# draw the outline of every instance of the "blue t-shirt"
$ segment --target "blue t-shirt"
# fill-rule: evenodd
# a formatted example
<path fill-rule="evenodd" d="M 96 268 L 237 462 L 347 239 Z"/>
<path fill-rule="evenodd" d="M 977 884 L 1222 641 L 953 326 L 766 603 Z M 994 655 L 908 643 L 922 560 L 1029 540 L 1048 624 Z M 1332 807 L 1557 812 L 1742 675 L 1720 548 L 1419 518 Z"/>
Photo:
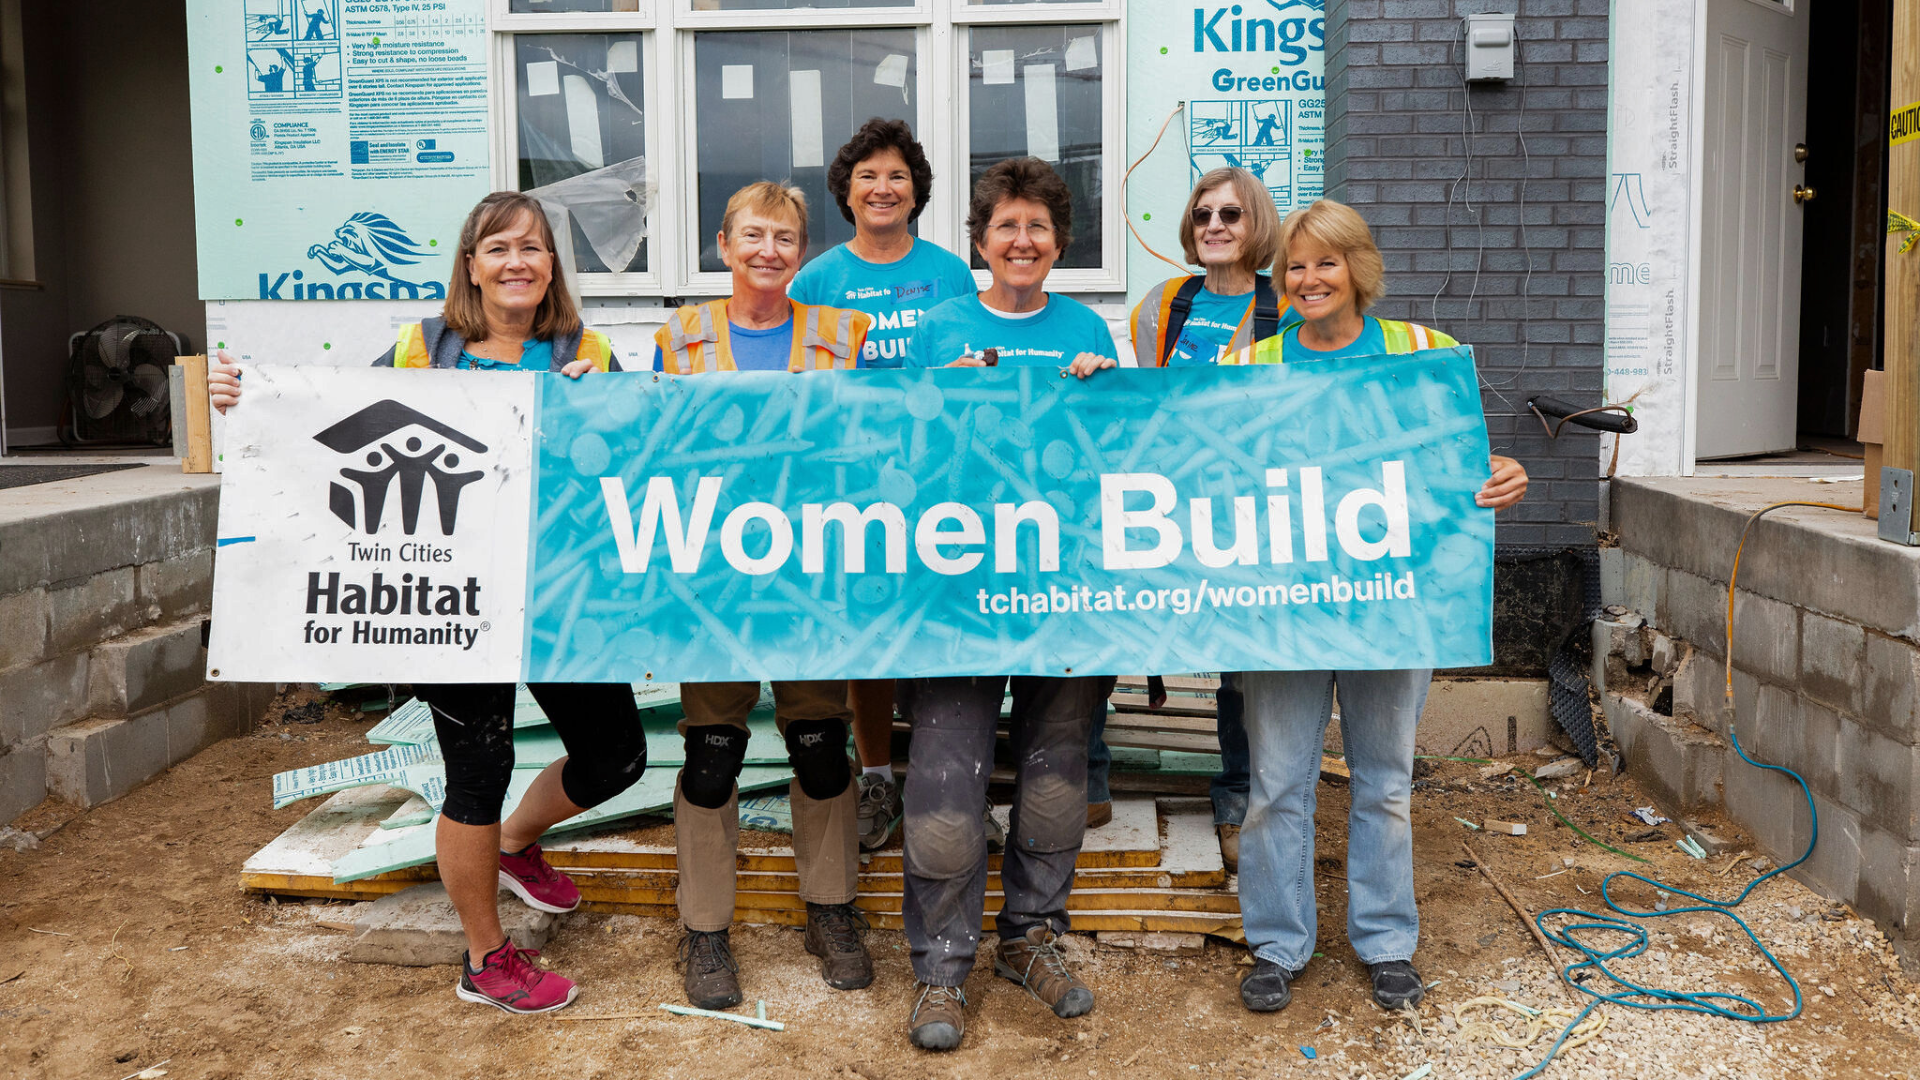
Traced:
<path fill-rule="evenodd" d="M 1084 305 L 1066 296 L 1048 293 L 1045 308 L 1025 318 L 1007 318 L 986 308 L 975 294 L 947 301 L 923 315 L 909 352 L 909 366 L 942 367 L 967 354 L 991 347 L 998 351 L 998 364 L 1065 367 L 1081 352 L 1118 358 L 1107 322 Z"/>
<path fill-rule="evenodd" d="M 475 356 L 463 349 L 458 367 L 462 369 L 486 370 L 533 371 L 544 372 L 550 370 L 552 358 L 552 344 L 550 340 L 530 339 L 523 343 L 523 350 L 518 363 L 508 363 Z"/>
<path fill-rule="evenodd" d="M 941 302 L 975 292 L 975 282 L 965 260 L 925 240 L 916 239 L 908 256 L 893 263 L 873 263 L 856 256 L 844 244 L 831 249 L 803 267 L 790 285 L 789 294 L 798 303 L 856 309 L 874 317 L 860 361 L 859 367 L 896 368 L 903 365 L 920 317 Z"/>
<path fill-rule="evenodd" d="M 1299 324 L 1292 325 L 1282 331 L 1282 361 L 1286 363 L 1307 362 L 1347 357 L 1382 355 L 1386 352 L 1384 334 L 1378 319 L 1365 315 L 1363 331 L 1353 343 L 1336 350 L 1320 351 L 1301 345 L 1299 339 Z"/>
<path fill-rule="evenodd" d="M 789 370 L 795 322 L 791 317 L 779 326 L 766 329 L 747 329 L 729 321 L 728 332 L 731 355 L 736 369 L 742 371 L 784 371 Z M 657 344 L 653 360 L 653 371 L 664 371 L 664 357 Z"/>
<path fill-rule="evenodd" d="M 1222 295 L 1203 288 L 1195 295 L 1186 321 L 1167 358 L 1167 366 L 1198 366 L 1215 364 L 1225 352 L 1241 322 L 1246 318 L 1254 300 L 1254 292 L 1235 295 Z M 1289 308 L 1280 312 L 1280 327 L 1299 321 L 1299 315 Z"/>

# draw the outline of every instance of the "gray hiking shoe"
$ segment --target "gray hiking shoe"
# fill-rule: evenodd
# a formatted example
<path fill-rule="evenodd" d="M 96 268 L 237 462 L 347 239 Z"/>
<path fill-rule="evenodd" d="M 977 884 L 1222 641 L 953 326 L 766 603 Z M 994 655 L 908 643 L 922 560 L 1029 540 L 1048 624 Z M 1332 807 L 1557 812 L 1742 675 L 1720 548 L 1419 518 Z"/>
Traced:
<path fill-rule="evenodd" d="M 1000 941 L 995 953 L 995 970 L 998 975 L 1020 984 L 1061 1018 L 1077 1017 L 1090 1012 L 1094 1005 L 1094 997 L 1090 989 L 1076 979 L 1067 968 L 1065 958 L 1058 948 L 1058 937 L 1047 924 L 1040 924 L 1029 928 L 1023 937 Z"/>
<path fill-rule="evenodd" d="M 900 798 L 898 785 L 892 780 L 862 773 L 858 780 L 857 828 L 860 848 L 865 851 L 877 850 L 888 843 L 900 818 Z"/>
<path fill-rule="evenodd" d="M 918 985 L 918 993 L 909 1017 L 910 1040 L 914 1046 L 929 1050 L 942 1051 L 952 1050 L 959 1045 L 964 1034 L 964 1009 L 967 1001 L 961 988 L 923 984 Z"/>
<path fill-rule="evenodd" d="M 1006 830 L 993 816 L 990 800 L 983 809 L 983 817 L 987 848 L 989 852 L 1000 852 L 1004 851 L 1006 840 Z"/>

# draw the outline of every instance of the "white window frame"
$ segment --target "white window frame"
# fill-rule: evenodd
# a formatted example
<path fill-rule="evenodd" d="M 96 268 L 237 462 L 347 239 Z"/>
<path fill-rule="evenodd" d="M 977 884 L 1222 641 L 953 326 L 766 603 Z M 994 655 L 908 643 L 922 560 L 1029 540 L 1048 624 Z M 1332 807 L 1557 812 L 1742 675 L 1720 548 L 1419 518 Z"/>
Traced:
<path fill-rule="evenodd" d="M 648 167 L 647 188 L 650 198 L 647 213 L 648 260 L 644 272 L 577 274 L 570 266 L 567 271 L 583 295 L 599 297 L 662 296 L 669 277 L 661 271 L 671 243 L 676 243 L 675 215 L 667 212 L 659 196 L 669 189 L 652 167 L 662 160 L 661 147 L 672 144 L 661 130 L 666 110 L 655 110 L 648 102 L 659 100 L 665 85 L 660 70 L 657 27 L 634 25 L 635 14 L 644 14 L 651 24 L 651 13 L 620 12 L 616 13 L 568 13 L 507 15 L 516 29 L 493 34 L 490 119 L 495 136 L 492 140 L 493 187 L 497 190 L 519 190 L 519 131 L 517 113 L 518 73 L 515 36 L 576 33 L 634 33 L 640 36 L 645 132 L 643 140 Z M 615 26 L 609 22 L 609 14 L 626 20 Z M 522 25 L 527 19 L 535 22 L 533 29 Z M 509 0 L 498 0 L 502 10 Z"/>
<path fill-rule="evenodd" d="M 727 295 L 731 290 L 730 275 L 698 270 L 697 110 L 690 77 L 694 63 L 694 34 L 707 31 L 908 28 L 915 31 L 916 125 L 935 171 L 930 212 L 918 219 L 919 236 L 967 258 L 971 253 L 965 230 L 969 168 L 968 30 L 973 26 L 1094 24 L 1102 38 L 1102 181 L 1108 193 L 1099 226 L 1104 264 L 1098 268 L 1056 269 L 1048 280 L 1053 291 L 1080 294 L 1125 292 L 1126 247 L 1118 193 L 1124 169 L 1125 33 L 1123 0 L 982 4 L 958 0 L 917 0 L 891 7 L 695 11 L 692 0 L 640 0 L 638 12 L 511 13 L 508 0 L 492 0 L 488 27 L 494 37 L 491 106 L 495 187 L 518 189 L 517 65 L 513 37 L 519 33 L 641 33 L 648 162 L 670 162 L 662 171 L 649 170 L 649 261 L 645 273 L 580 275 L 579 288 L 589 298 L 650 297 L 681 299 Z M 947 118 L 935 116 L 935 102 L 952 102 Z M 974 276 L 983 289 L 991 278 L 981 269 Z"/>

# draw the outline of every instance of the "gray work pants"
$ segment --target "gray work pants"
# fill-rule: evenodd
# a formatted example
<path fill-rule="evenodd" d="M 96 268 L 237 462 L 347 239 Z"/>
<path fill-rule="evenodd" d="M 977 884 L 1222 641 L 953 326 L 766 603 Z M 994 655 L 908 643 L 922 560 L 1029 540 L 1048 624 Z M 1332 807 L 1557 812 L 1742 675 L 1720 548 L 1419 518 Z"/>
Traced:
<path fill-rule="evenodd" d="M 960 986 L 973 966 L 980 936 L 988 873 L 983 810 L 993 765 L 996 731 L 1008 676 L 900 680 L 900 709 L 912 725 L 910 762 L 903 795 L 904 924 L 916 978 L 931 985 Z M 1058 934 L 1070 929 L 1066 905 L 1086 823 L 1087 750 L 1093 704 L 1112 693 L 1113 677 L 1062 678 L 1014 676 L 1011 733 L 1016 788 L 1001 876 L 1004 899 L 995 927 L 1002 940 L 1021 936 L 1032 926 L 1046 922 Z"/>

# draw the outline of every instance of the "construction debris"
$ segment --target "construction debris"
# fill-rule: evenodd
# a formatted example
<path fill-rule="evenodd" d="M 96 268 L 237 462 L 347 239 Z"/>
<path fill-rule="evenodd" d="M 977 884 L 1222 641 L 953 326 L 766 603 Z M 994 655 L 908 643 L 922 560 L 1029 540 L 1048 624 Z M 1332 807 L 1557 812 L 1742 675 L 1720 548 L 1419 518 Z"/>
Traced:
<path fill-rule="evenodd" d="M 449 965 L 462 961 L 467 945 L 465 932 L 443 885 L 437 882 L 417 885 L 356 907 L 352 924 L 356 935 L 342 956 L 346 961 L 411 966 Z M 498 904 L 502 928 L 515 945 L 524 949 L 540 949 L 558 924 L 559 916 L 518 903 Z"/>

